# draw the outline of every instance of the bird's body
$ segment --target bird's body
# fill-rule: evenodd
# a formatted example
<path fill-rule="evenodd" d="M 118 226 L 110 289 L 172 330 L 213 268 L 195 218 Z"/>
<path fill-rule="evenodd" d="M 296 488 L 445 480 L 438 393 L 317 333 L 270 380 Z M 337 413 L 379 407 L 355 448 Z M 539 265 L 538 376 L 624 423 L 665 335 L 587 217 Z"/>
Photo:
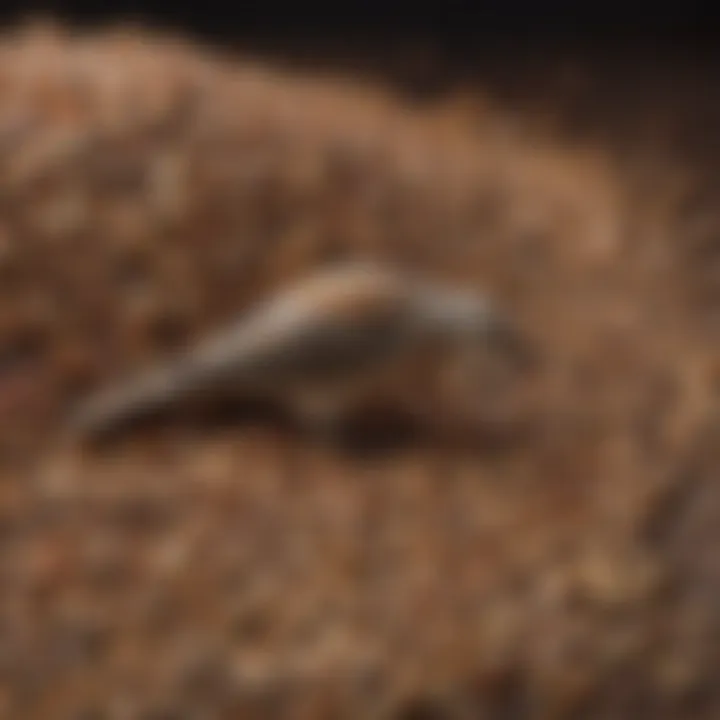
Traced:
<path fill-rule="evenodd" d="M 75 418 L 74 428 L 90 434 L 189 396 L 236 393 L 276 399 L 310 422 L 328 423 L 347 412 L 371 392 L 382 392 L 407 371 L 408 362 L 443 350 L 459 341 L 511 338 L 510 327 L 483 296 L 437 285 L 422 279 L 381 267 L 362 263 L 319 272 L 260 304 L 227 330 L 207 340 L 174 363 L 151 371 L 136 381 L 91 399 Z"/>

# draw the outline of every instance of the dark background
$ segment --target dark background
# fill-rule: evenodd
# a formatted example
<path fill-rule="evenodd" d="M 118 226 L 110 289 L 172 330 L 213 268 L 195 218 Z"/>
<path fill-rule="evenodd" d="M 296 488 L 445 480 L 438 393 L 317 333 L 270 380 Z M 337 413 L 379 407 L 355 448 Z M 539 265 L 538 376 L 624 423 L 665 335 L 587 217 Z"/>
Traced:
<path fill-rule="evenodd" d="M 87 0 L 67 2 L 2 3 L 0 22 L 5 25 L 34 16 L 50 16 L 77 26 L 94 26 L 130 21 L 149 27 L 179 33 L 190 38 L 295 65 L 369 75 L 393 85 L 416 98 L 433 97 L 467 81 L 481 79 L 508 94 L 518 73 L 535 79 L 523 84 L 544 95 L 537 78 L 542 77 L 545 68 L 561 65 L 567 58 L 593 68 L 597 75 L 609 73 L 609 85 L 630 84 L 633 96 L 638 86 L 628 79 L 639 67 L 652 67 L 663 84 L 674 84 L 671 68 L 689 62 L 705 70 L 720 67 L 716 27 L 711 4 L 700 2 L 536 2 L 513 0 L 400 3 L 352 0 L 337 2 L 284 2 L 232 3 L 221 0 L 182 4 L 134 1 L 110 3 Z"/>
<path fill-rule="evenodd" d="M 177 28 L 211 38 L 225 40 L 257 40 L 261 37 L 361 35 L 379 41 L 390 36 L 421 37 L 447 50 L 454 48 L 473 49 L 478 43 L 551 41 L 555 42 L 628 41 L 661 41 L 669 45 L 705 40 L 714 34 L 712 5 L 700 2 L 636 3 L 606 2 L 533 2 L 520 0 L 485 2 L 432 2 L 411 4 L 355 1 L 306 3 L 298 2 L 229 3 L 218 0 L 199 3 L 178 4 L 139 1 L 112 3 L 77 0 L 72 2 L 3 3 L 0 19 L 6 22 L 31 13 L 49 13 L 72 21 L 91 22 L 130 18 Z"/>

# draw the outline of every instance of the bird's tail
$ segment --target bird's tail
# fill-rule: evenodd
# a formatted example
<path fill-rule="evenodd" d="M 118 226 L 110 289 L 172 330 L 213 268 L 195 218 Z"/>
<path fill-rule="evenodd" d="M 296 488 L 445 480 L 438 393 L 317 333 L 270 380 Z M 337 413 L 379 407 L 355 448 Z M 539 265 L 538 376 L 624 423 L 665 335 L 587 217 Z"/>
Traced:
<path fill-rule="evenodd" d="M 220 333 L 173 363 L 148 371 L 137 379 L 92 397 L 72 415 L 69 426 L 74 435 L 88 436 L 98 434 L 163 410 L 175 404 L 202 397 L 223 388 L 243 382 L 246 387 L 256 381 L 258 348 L 262 350 L 264 340 L 257 333 L 256 323 L 246 322 L 233 332 Z"/>
<path fill-rule="evenodd" d="M 73 435 L 83 437 L 92 437 L 103 434 L 118 427 L 156 413 L 174 405 L 177 400 L 187 400 L 189 395 L 203 392 L 205 375 L 197 372 L 197 368 L 191 364 L 183 362 L 176 365 L 150 370 L 145 375 L 127 383 L 92 396 L 84 402 L 72 413 L 68 426 Z"/>

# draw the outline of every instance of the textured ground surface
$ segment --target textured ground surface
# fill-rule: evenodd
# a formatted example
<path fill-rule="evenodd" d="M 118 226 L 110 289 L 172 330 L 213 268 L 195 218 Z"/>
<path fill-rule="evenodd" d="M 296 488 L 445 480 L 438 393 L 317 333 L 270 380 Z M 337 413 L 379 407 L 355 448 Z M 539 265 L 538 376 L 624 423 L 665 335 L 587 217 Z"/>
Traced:
<path fill-rule="evenodd" d="M 0 718 L 208 718 L 241 717 L 559 718 L 718 717 L 720 642 L 718 356 L 720 213 L 716 206 L 717 107 L 712 77 L 683 67 L 560 73 L 547 78 L 499 77 L 426 108 L 411 107 L 371 86 L 281 73 L 130 33 L 82 41 L 39 31 L 4 37 L 0 47 Z M 467 388 L 463 397 L 514 419 L 502 440 L 484 436 L 462 448 L 424 441 L 371 457 L 334 451 L 271 424 L 170 422 L 121 439 L 96 453 L 79 453 L 56 443 L 64 410 L 82 394 L 185 345 L 284 281 L 329 258 L 356 256 L 385 258 L 494 291 L 516 314 L 546 358 L 538 377 L 511 400 L 482 386 Z M 436 415 L 452 415 L 453 402 L 444 402 Z"/>

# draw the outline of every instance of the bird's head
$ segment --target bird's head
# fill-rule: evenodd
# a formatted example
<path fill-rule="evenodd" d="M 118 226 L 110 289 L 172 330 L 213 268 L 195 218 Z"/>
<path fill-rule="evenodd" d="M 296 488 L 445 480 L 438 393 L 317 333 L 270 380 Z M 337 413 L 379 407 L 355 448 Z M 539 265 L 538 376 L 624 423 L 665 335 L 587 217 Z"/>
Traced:
<path fill-rule="evenodd" d="M 534 360 L 534 354 L 527 339 L 510 319 L 486 296 L 466 290 L 453 290 L 433 288 L 425 288 L 418 293 L 418 307 L 422 325 L 431 336 L 453 342 L 468 343 L 477 343 L 505 356 L 512 362 L 522 367 L 528 367 Z"/>

